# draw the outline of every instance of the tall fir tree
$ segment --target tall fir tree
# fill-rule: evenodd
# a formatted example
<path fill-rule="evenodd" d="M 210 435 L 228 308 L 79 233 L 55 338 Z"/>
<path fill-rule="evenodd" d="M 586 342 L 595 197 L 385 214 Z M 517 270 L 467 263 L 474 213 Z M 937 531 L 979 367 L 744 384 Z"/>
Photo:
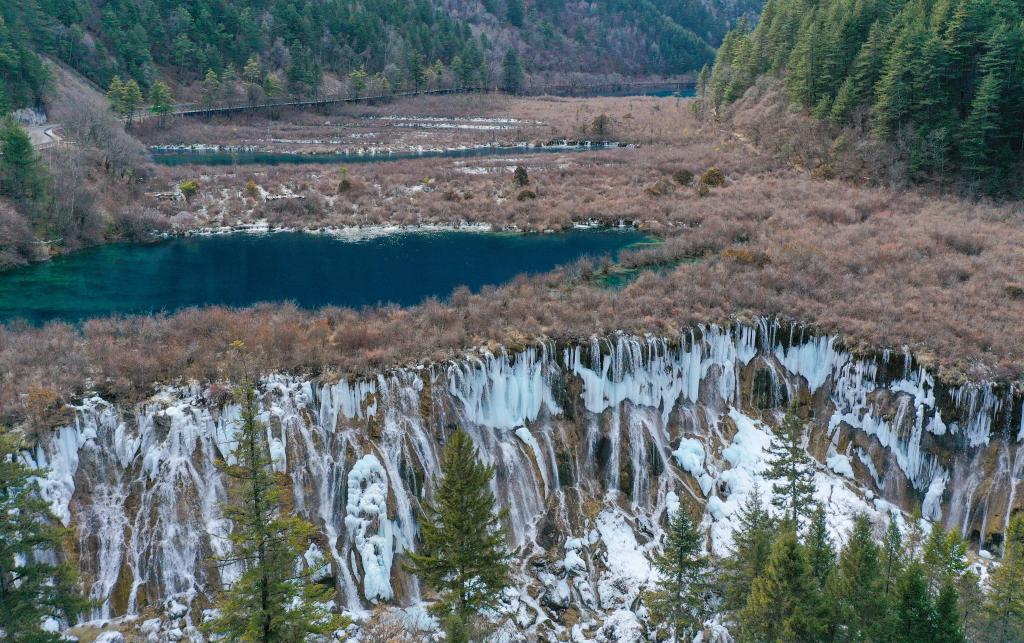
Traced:
<path fill-rule="evenodd" d="M 79 593 L 77 576 L 69 564 L 50 562 L 52 555 L 60 551 L 66 534 L 50 511 L 48 503 L 40 496 L 38 486 L 34 479 L 44 473 L 26 467 L 18 458 L 25 445 L 18 437 L 0 427 L 0 640 L 11 643 L 57 643 L 66 639 L 59 633 L 43 629 L 44 620 L 51 619 L 57 623 L 72 624 L 89 605 Z"/>
<path fill-rule="evenodd" d="M 827 638 L 828 620 L 822 593 L 806 555 L 805 549 L 799 542 L 794 532 L 787 528 L 773 543 L 768 563 L 763 574 L 754 580 L 746 605 L 739 614 L 739 624 L 743 640 L 774 642 L 795 641 L 819 641 Z"/>
<path fill-rule="evenodd" d="M 809 560 L 814 576 L 818 580 L 819 586 L 823 588 L 836 563 L 836 552 L 828 532 L 827 519 L 825 509 L 818 503 L 811 516 L 805 540 Z"/>
<path fill-rule="evenodd" d="M 655 589 L 647 597 L 653 620 L 665 628 L 671 641 L 690 640 L 701 627 L 707 612 L 706 594 L 709 560 L 704 554 L 703 539 L 685 507 L 680 507 L 669 521 L 666 540 L 663 550 L 655 556 L 653 562 L 659 576 Z"/>
<path fill-rule="evenodd" d="M 222 568 L 230 566 L 240 571 L 240 576 L 229 586 L 223 589 L 216 601 L 218 615 L 201 626 L 207 634 L 226 640 L 256 643 L 283 643 L 305 640 L 309 637 L 330 637 L 347 624 L 346 620 L 324 608 L 334 599 L 334 589 L 312 581 L 315 570 L 299 571 L 301 557 L 315 531 L 310 523 L 287 514 L 283 508 L 287 477 L 274 469 L 265 427 L 259 418 L 257 391 L 251 379 L 245 379 L 236 392 L 241 411 L 230 462 L 220 465 L 226 476 L 236 484 L 223 511 L 233 524 L 230 540 L 233 551 L 217 561 Z M 244 351 L 244 346 L 237 342 L 233 347 Z"/>
<path fill-rule="evenodd" d="M 985 598 L 983 613 L 983 620 L 990 636 L 997 641 L 1017 641 L 1024 640 L 1024 513 L 1016 513 L 1011 520 L 1005 536 L 1003 554 L 999 566 L 992 572 L 989 591 Z"/>
<path fill-rule="evenodd" d="M 515 49 L 511 47 L 506 51 L 502 65 L 502 90 L 511 94 L 519 94 L 523 88 L 523 72 L 519 57 Z"/>
<path fill-rule="evenodd" d="M 161 81 L 156 81 L 150 89 L 149 99 L 150 105 L 150 112 L 157 116 L 159 124 L 162 126 L 166 125 L 167 120 L 173 112 L 174 108 L 172 103 L 173 99 L 169 89 L 166 84 Z"/>
<path fill-rule="evenodd" d="M 813 495 L 814 491 L 814 465 L 803 444 L 804 426 L 796 412 L 795 407 L 789 407 L 780 426 L 776 431 L 769 448 L 769 468 L 766 474 L 768 478 L 776 480 L 772 488 L 774 494 L 772 502 L 783 514 L 786 520 L 798 532 L 807 524 L 814 509 Z"/>
<path fill-rule="evenodd" d="M 932 597 L 928 587 L 927 578 L 923 568 L 919 561 L 915 560 L 909 563 L 897 583 L 896 592 L 897 623 L 895 633 L 896 640 L 905 643 L 911 643 L 934 640 L 936 632 L 936 616 Z"/>
<path fill-rule="evenodd" d="M 0 125 L 0 179 L 0 194 L 14 199 L 32 201 L 40 199 L 46 193 L 47 176 L 42 160 L 35 150 L 27 133 L 13 118 L 7 117 Z"/>
<path fill-rule="evenodd" d="M 424 502 L 420 522 L 422 544 L 417 553 L 410 553 L 405 567 L 408 572 L 419 577 L 440 596 L 431 609 L 441 617 L 451 641 L 462 641 L 469 620 L 483 610 L 494 607 L 498 602 L 501 592 L 510 582 L 510 560 L 501 523 L 506 515 L 506 510 L 498 511 L 490 485 L 494 472 L 493 467 L 481 463 L 470 438 L 463 430 L 457 430 L 449 437 L 442 456 L 440 480 L 436 480 L 433 500 Z"/>
<path fill-rule="evenodd" d="M 875 540 L 870 521 L 865 515 L 857 515 L 854 520 L 854 527 L 840 554 L 834 573 L 828 579 L 826 593 L 832 614 L 834 640 L 855 642 L 886 639 L 882 635 L 888 616 L 888 605 L 884 591 L 883 565 L 884 559 Z"/>
<path fill-rule="evenodd" d="M 930 591 L 936 596 L 939 592 L 940 588 L 947 583 L 955 584 L 967 568 L 967 545 L 955 531 L 947 531 L 937 524 L 932 526 L 932 530 L 925 542 L 921 560 L 928 582 Z"/>
<path fill-rule="evenodd" d="M 754 580 L 762 574 L 767 565 L 776 531 L 776 522 L 770 515 L 762 500 L 760 491 L 756 486 L 739 511 L 737 519 L 738 524 L 733 533 L 733 544 L 731 552 L 722 562 L 722 582 L 724 590 L 723 608 L 733 612 L 743 609 L 749 596 Z"/>
<path fill-rule="evenodd" d="M 935 604 L 936 623 L 934 643 L 965 643 L 966 640 L 961 622 L 958 593 L 954 583 L 950 578 L 941 584 Z"/>
<path fill-rule="evenodd" d="M 882 566 L 883 596 L 888 597 L 894 590 L 897 580 L 902 572 L 904 560 L 904 548 L 900 531 L 896 519 L 891 519 L 883 539 L 881 555 Z"/>

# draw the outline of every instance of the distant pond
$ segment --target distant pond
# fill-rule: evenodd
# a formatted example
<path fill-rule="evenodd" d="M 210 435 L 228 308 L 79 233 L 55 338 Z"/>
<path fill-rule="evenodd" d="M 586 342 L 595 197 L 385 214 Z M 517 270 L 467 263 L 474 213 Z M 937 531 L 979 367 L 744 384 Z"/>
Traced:
<path fill-rule="evenodd" d="M 587 255 L 617 257 L 621 249 L 651 240 L 634 229 L 600 229 L 548 234 L 524 234 L 459 231 L 394 233 L 355 240 L 319 234 L 288 232 L 261 234 L 241 233 L 172 239 L 153 244 L 112 244 L 56 258 L 51 261 L 0 273 L 0 320 L 24 319 L 35 324 L 57 319 L 72 322 L 98 316 L 173 311 L 189 306 L 220 305 L 240 307 L 262 302 L 291 301 L 306 309 L 331 305 L 357 307 L 382 303 L 414 305 L 431 296 L 445 297 L 461 285 L 477 292 L 482 286 L 506 283 L 517 275 L 544 272 Z"/>
<path fill-rule="evenodd" d="M 425 158 L 467 158 L 588 151 L 614 149 L 629 146 L 621 143 L 593 142 L 564 142 L 555 144 L 535 145 L 478 146 L 447 149 L 426 149 L 418 151 L 357 151 L 319 154 L 234 150 L 218 150 L 166 148 L 155 148 L 151 150 L 153 160 L 159 164 L 175 166 L 191 164 L 202 165 L 246 165 L 259 164 L 268 165 L 291 164 L 345 164 L 370 163 Z"/>

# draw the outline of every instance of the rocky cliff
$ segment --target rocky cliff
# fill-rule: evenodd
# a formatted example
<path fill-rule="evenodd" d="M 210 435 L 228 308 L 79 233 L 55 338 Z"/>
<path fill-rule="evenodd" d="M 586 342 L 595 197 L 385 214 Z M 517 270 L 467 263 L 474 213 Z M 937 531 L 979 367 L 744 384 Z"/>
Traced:
<path fill-rule="evenodd" d="M 497 354 L 478 351 L 454 362 L 388 372 L 367 380 L 329 382 L 272 374 L 261 380 L 262 409 L 276 465 L 291 479 L 294 508 L 321 530 L 305 558 L 331 563 L 322 581 L 336 584 L 343 609 L 364 616 L 378 602 L 398 606 L 412 628 L 429 624 L 420 606 L 430 597 L 400 566 L 402 554 L 416 547 L 419 501 L 429 496 L 445 437 L 458 425 L 467 429 L 483 457 L 495 466 L 494 492 L 509 513 L 508 536 L 518 557 L 517 588 L 505 595 L 500 636 L 507 640 L 572 637 L 576 640 L 636 640 L 643 636 L 645 613 L 638 598 L 651 574 L 647 553 L 658 544 L 667 514 L 683 506 L 702 518 L 711 551 L 722 554 L 730 544 L 734 514 L 755 486 L 770 490 L 762 470 L 771 427 L 792 402 L 811 423 L 807 448 L 818 460 L 817 496 L 827 508 L 834 536 L 842 541 L 856 512 L 868 512 L 880 523 L 920 509 L 924 517 L 960 531 L 980 548 L 998 548 L 1010 514 L 1023 503 L 1016 495 L 1021 471 L 1022 395 L 1012 387 L 983 383 L 946 387 L 909 355 L 892 351 L 854 356 L 837 339 L 762 320 L 753 324 L 691 329 L 671 338 L 617 335 L 576 343 L 546 343 Z M 226 482 L 214 463 L 229 452 L 239 408 L 223 401 L 222 386 L 165 389 L 141 405 L 126 409 L 93 397 L 74 409 L 75 420 L 25 457 L 49 472 L 42 486 L 58 517 L 73 529 L 67 547 L 98 604 L 92 619 L 135 616 L 151 640 L 193 637 L 214 589 L 233 575 L 211 561 L 226 549 L 230 525 L 221 512 Z"/>

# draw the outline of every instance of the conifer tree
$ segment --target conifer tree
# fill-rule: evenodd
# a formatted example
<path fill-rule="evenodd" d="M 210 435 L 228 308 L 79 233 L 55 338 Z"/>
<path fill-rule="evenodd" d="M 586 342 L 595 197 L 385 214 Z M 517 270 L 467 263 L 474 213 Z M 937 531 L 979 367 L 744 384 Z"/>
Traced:
<path fill-rule="evenodd" d="M 233 524 L 230 540 L 233 551 L 217 561 L 223 567 L 232 566 L 240 570 L 240 577 L 222 591 L 216 602 L 219 615 L 202 625 L 207 634 L 228 640 L 258 643 L 281 643 L 306 640 L 307 636 L 330 636 L 346 625 L 345 620 L 323 608 L 334 598 L 334 589 L 312 581 L 312 573 L 319 571 L 298 572 L 300 559 L 315 531 L 312 525 L 297 517 L 287 515 L 282 507 L 287 478 L 274 470 L 265 428 L 258 416 L 257 392 L 251 380 L 246 379 L 235 393 L 242 410 L 230 462 L 220 465 L 225 474 L 237 484 L 223 510 Z"/>
<path fill-rule="evenodd" d="M 670 519 L 664 548 L 654 559 L 653 564 L 659 575 L 655 590 L 649 593 L 647 598 L 654 621 L 664 626 L 668 630 L 670 641 L 691 640 L 703 622 L 706 610 L 705 591 L 707 586 L 708 560 L 703 553 L 702 537 L 685 507 L 680 507 Z"/>
<path fill-rule="evenodd" d="M 136 111 L 143 103 L 143 95 L 139 84 L 134 79 L 130 79 L 122 85 L 121 100 L 121 104 L 125 114 L 127 125 L 130 127 L 133 122 Z"/>
<path fill-rule="evenodd" d="M 745 640 L 778 642 L 789 641 L 819 641 L 827 637 L 828 622 L 822 592 L 814 576 L 804 548 L 798 541 L 795 533 L 787 528 L 776 540 L 772 546 L 768 564 L 761 576 L 754 580 L 747 603 L 739 615 L 740 630 Z"/>
<path fill-rule="evenodd" d="M 828 533 L 825 509 L 818 503 L 811 517 L 805 544 L 813 573 L 818 582 L 820 587 L 824 588 L 826 581 L 836 564 L 836 553 L 830 537 Z"/>
<path fill-rule="evenodd" d="M 999 566 L 991 573 L 990 588 L 985 600 L 983 617 L 990 635 L 996 641 L 1024 640 L 1024 513 L 1017 513 L 1011 518 L 1004 542 L 1003 555 Z"/>
<path fill-rule="evenodd" d="M 813 509 L 814 475 L 814 466 L 803 445 L 804 428 L 793 406 L 786 413 L 769 447 L 769 469 L 766 475 L 771 479 L 780 481 L 773 484 L 773 504 L 782 511 L 789 523 L 798 531 L 806 524 Z"/>
<path fill-rule="evenodd" d="M 502 66 L 502 90 L 511 94 L 517 94 L 522 91 L 523 75 L 522 67 L 517 53 L 514 48 L 510 47 L 506 52 Z"/>
<path fill-rule="evenodd" d="M 959 600 L 958 593 L 952 580 L 948 579 L 942 583 L 935 605 L 936 620 L 935 631 L 935 643 L 965 643 L 966 639 L 962 628 L 960 612 L 958 604 Z"/>
<path fill-rule="evenodd" d="M 107 97 L 109 103 L 112 111 L 118 116 L 123 118 L 127 116 L 124 99 L 125 86 L 120 76 L 115 75 L 112 79 L 108 88 Z"/>
<path fill-rule="evenodd" d="M 776 524 L 763 504 L 759 489 L 755 487 L 738 513 L 737 520 L 738 524 L 733 533 L 733 544 L 731 553 L 722 563 L 722 578 L 724 589 L 724 606 L 726 610 L 735 611 L 742 609 L 747 602 L 754 580 L 762 574 L 767 566 L 776 529 Z"/>
<path fill-rule="evenodd" d="M 897 640 L 906 642 L 933 641 L 936 631 L 936 616 L 931 594 L 928 589 L 927 579 L 923 568 L 919 561 L 913 560 L 905 569 L 896 586 L 897 627 L 895 632 Z"/>
<path fill-rule="evenodd" d="M 39 494 L 39 489 L 33 478 L 43 473 L 24 466 L 17 457 L 26 446 L 12 434 L 0 428 L 0 640 L 11 643 L 57 643 L 65 639 L 58 633 L 45 631 L 42 626 L 45 619 L 71 624 L 89 605 L 79 594 L 77 577 L 70 565 L 49 563 L 46 553 L 60 551 L 65 530 L 60 528 L 47 503 Z"/>
<path fill-rule="evenodd" d="M 930 591 L 936 596 L 939 592 L 940 588 L 947 583 L 955 583 L 964 572 L 967 566 L 966 556 L 967 548 L 966 544 L 960 536 L 954 531 L 945 531 L 940 525 L 935 524 L 925 543 L 922 555 L 922 563 L 928 582 Z"/>
<path fill-rule="evenodd" d="M 832 613 L 832 619 L 835 629 L 834 636 L 836 641 L 852 641 L 883 640 L 881 633 L 887 618 L 887 603 L 884 592 L 883 564 L 884 560 L 874 538 L 870 521 L 867 516 L 859 515 L 854 518 L 854 528 L 842 550 L 834 572 L 828 579 L 826 593 Z"/>
<path fill-rule="evenodd" d="M 27 133 L 13 118 L 8 117 L 3 121 L 0 133 L 0 194 L 16 199 L 32 201 L 41 198 L 46 192 L 47 175 L 40 157 L 36 152 Z"/>
<path fill-rule="evenodd" d="M 998 110 L 1002 98 L 1003 82 L 994 72 L 984 77 L 971 104 L 970 113 L 962 128 L 961 135 L 960 152 L 965 169 L 973 176 L 981 178 L 993 168 L 994 156 L 991 144 L 991 138 L 998 129 Z"/>
<path fill-rule="evenodd" d="M 203 82 L 201 100 L 203 105 L 209 107 L 215 103 L 220 91 L 220 78 L 212 68 L 207 70 Z"/>
<path fill-rule="evenodd" d="M 440 479 L 435 481 L 434 500 L 424 502 L 420 523 L 422 545 L 417 553 L 411 553 L 405 566 L 408 572 L 417 576 L 440 595 L 432 610 L 441 617 L 451 640 L 460 641 L 470 619 L 481 611 L 496 606 L 502 591 L 510 583 L 510 555 L 504 543 L 505 537 L 500 524 L 507 511 L 497 511 L 495 498 L 489 487 L 494 473 L 493 467 L 481 463 L 470 438 L 463 430 L 457 430 L 450 436 L 443 452 Z"/>
<path fill-rule="evenodd" d="M 172 97 L 169 89 L 166 84 L 161 81 L 156 81 L 150 89 L 149 99 L 150 105 L 150 112 L 157 116 L 161 126 L 165 124 L 167 119 L 173 112 Z"/>
<path fill-rule="evenodd" d="M 903 548 L 902 537 L 897 524 L 893 518 L 889 523 L 883 542 L 882 551 L 882 567 L 883 595 L 887 597 L 893 592 L 897 581 L 902 572 L 903 566 Z"/>

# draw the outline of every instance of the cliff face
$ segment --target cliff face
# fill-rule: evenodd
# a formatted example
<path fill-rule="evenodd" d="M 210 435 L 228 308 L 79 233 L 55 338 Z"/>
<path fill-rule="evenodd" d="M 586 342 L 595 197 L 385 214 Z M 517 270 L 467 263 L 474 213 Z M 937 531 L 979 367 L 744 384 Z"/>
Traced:
<path fill-rule="evenodd" d="M 783 409 L 794 400 L 812 424 L 807 448 L 819 462 L 817 498 L 826 505 L 834 535 L 843 540 L 854 513 L 867 512 L 879 521 L 921 508 L 924 516 L 958 530 L 983 548 L 998 546 L 1012 510 L 1020 507 L 1022 400 L 1019 391 L 982 384 L 945 388 L 908 355 L 887 353 L 858 358 L 839 347 L 838 341 L 763 321 L 753 326 L 707 327 L 671 339 L 614 335 L 581 344 L 543 344 L 511 354 L 481 354 L 443 365 L 389 372 L 374 379 L 328 383 L 274 375 L 261 381 L 263 417 L 277 465 L 292 481 L 294 508 L 321 529 L 305 558 L 327 561 L 343 607 L 359 615 L 380 601 L 403 606 L 409 619 L 421 619 L 426 590 L 401 570 L 400 556 L 415 547 L 420 499 L 429 496 L 445 437 L 457 426 L 466 428 L 484 458 L 495 466 L 494 492 L 509 513 L 508 532 L 519 561 L 516 590 L 506 595 L 503 630 L 509 639 L 575 632 L 581 639 L 634 640 L 644 631 L 638 596 L 652 573 L 645 554 L 657 546 L 667 514 L 682 505 L 702 517 L 710 549 L 722 554 L 730 543 L 734 514 L 756 484 L 766 492 L 763 450 Z M 121 408 L 94 397 L 75 409 L 75 420 L 27 457 L 50 471 L 42 486 L 58 517 L 74 529 L 67 553 L 78 561 L 91 596 L 99 601 L 93 619 L 140 614 L 150 631 L 189 628 L 200 621 L 214 589 L 234 574 L 213 564 L 213 555 L 225 553 L 230 525 L 220 513 L 226 485 L 214 462 L 228 452 L 239 409 L 214 402 L 215 389 L 199 387 L 164 391 L 136 408 Z"/>

